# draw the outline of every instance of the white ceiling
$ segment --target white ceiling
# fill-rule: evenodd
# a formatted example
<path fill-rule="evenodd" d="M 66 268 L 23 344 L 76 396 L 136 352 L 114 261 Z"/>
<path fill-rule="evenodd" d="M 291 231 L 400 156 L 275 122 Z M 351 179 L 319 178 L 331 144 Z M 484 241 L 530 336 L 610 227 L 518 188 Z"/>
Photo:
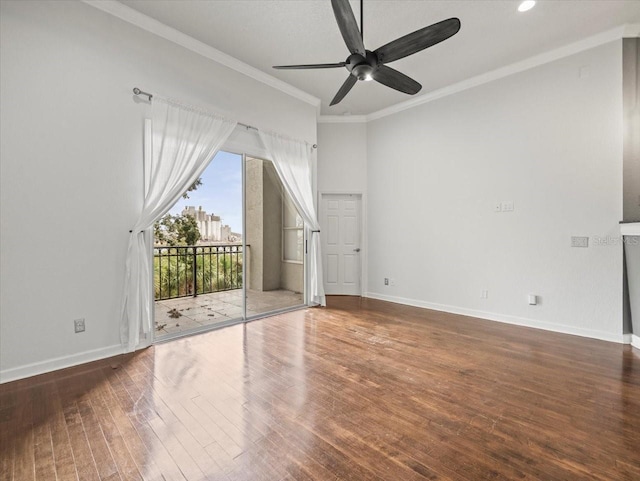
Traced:
<path fill-rule="evenodd" d="M 396 38 L 449 17 L 459 17 L 462 25 L 460 32 L 446 41 L 414 55 L 389 64 L 423 84 L 421 95 L 571 43 L 622 25 L 640 23 L 640 0 L 540 0 L 533 9 L 525 13 L 517 12 L 518 0 L 364 0 L 364 41 L 367 49 L 372 50 Z M 337 26 L 329 0 L 120 0 L 126 5 L 304 91 L 322 100 L 322 115 L 365 115 L 407 100 L 409 96 L 373 82 L 358 82 L 344 100 L 336 106 L 329 107 L 329 103 L 348 75 L 345 68 L 318 70 L 284 71 L 271 69 L 272 65 L 336 62 L 344 61 L 349 54 Z M 359 20 L 359 0 L 351 0 L 352 9 Z"/>

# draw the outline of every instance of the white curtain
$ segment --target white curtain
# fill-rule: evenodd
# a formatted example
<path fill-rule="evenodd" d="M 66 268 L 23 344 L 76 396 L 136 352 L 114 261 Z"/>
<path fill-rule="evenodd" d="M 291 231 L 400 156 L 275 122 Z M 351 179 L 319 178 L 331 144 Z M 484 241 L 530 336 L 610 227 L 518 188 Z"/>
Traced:
<path fill-rule="evenodd" d="M 120 331 L 122 343 L 128 353 L 134 351 L 140 340 L 140 333 L 150 333 L 152 325 L 151 299 L 152 293 L 150 266 L 151 262 L 150 254 L 144 233 L 168 211 L 186 190 L 202 173 L 236 126 L 236 122 L 224 119 L 216 115 L 154 96 L 152 106 L 152 140 L 148 181 L 142 211 L 130 235 L 127 257 Z"/>
<path fill-rule="evenodd" d="M 318 222 L 313 198 L 312 177 L 312 147 L 305 142 L 289 139 L 280 135 L 260 131 L 259 135 L 267 150 L 286 191 L 290 196 L 292 200 L 306 224 L 312 229 L 308 261 L 309 277 L 310 301 L 315 304 L 326 305 L 323 283 L 322 268 L 322 261 L 320 249 L 320 227 Z"/>

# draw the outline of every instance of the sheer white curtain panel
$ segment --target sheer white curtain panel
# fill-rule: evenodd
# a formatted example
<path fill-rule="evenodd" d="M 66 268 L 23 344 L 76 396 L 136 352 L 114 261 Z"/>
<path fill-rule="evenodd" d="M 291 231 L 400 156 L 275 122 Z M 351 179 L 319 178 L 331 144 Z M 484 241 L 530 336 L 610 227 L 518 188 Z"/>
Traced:
<path fill-rule="evenodd" d="M 154 95 L 152 106 L 152 136 L 148 180 L 142 210 L 136 223 L 131 232 L 128 246 L 120 329 L 121 341 L 126 352 L 133 352 L 139 344 L 141 333 L 148 334 L 152 327 L 152 295 L 151 256 L 145 236 L 150 235 L 152 226 L 169 210 L 182 195 L 200 176 L 236 126 L 235 122 L 195 108 L 183 105 Z"/>
<path fill-rule="evenodd" d="M 312 184 L 312 146 L 305 142 L 292 139 L 273 133 L 259 131 L 260 137 L 286 190 L 306 224 L 312 231 L 309 243 L 309 251 L 308 258 L 310 301 L 315 304 L 326 305 L 323 283 L 322 262 L 320 247 L 320 229 L 315 208 Z"/>

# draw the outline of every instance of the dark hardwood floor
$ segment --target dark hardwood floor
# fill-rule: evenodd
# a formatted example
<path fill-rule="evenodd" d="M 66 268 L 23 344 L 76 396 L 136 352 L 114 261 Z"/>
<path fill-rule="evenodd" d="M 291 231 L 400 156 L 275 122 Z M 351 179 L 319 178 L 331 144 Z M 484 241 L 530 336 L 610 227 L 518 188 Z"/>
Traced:
<path fill-rule="evenodd" d="M 0 480 L 248 480 L 252 481 L 363 480 L 640 480 L 640 353 L 628 346 L 523 328 L 377 301 L 333 297 L 327 309 L 308 309 L 158 345 L 142 352 L 85 365 L 0 386 Z"/>

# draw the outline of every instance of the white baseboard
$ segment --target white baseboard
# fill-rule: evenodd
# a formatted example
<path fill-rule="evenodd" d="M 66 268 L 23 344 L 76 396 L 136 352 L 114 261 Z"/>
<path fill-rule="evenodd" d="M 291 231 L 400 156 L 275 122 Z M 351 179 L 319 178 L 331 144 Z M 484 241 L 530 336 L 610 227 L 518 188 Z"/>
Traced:
<path fill-rule="evenodd" d="M 509 324 L 539 329 L 618 343 L 630 343 L 622 334 L 617 335 L 612 333 L 589 329 L 580 328 L 513 316 L 498 314 L 453 306 L 433 303 L 411 299 L 368 292 L 363 296 L 365 297 L 434 310 L 499 322 Z M 640 341 L 636 335 L 635 338 Z"/>
<path fill-rule="evenodd" d="M 633 334 L 631 334 L 631 339 L 630 343 L 634 348 L 639 349 L 640 349 L 640 336 Z"/>
<path fill-rule="evenodd" d="M 120 344 L 103 348 L 92 350 L 39 362 L 33 363 L 11 369 L 0 370 L 0 384 L 54 371 L 114 356 L 124 354 L 124 349 Z"/>

